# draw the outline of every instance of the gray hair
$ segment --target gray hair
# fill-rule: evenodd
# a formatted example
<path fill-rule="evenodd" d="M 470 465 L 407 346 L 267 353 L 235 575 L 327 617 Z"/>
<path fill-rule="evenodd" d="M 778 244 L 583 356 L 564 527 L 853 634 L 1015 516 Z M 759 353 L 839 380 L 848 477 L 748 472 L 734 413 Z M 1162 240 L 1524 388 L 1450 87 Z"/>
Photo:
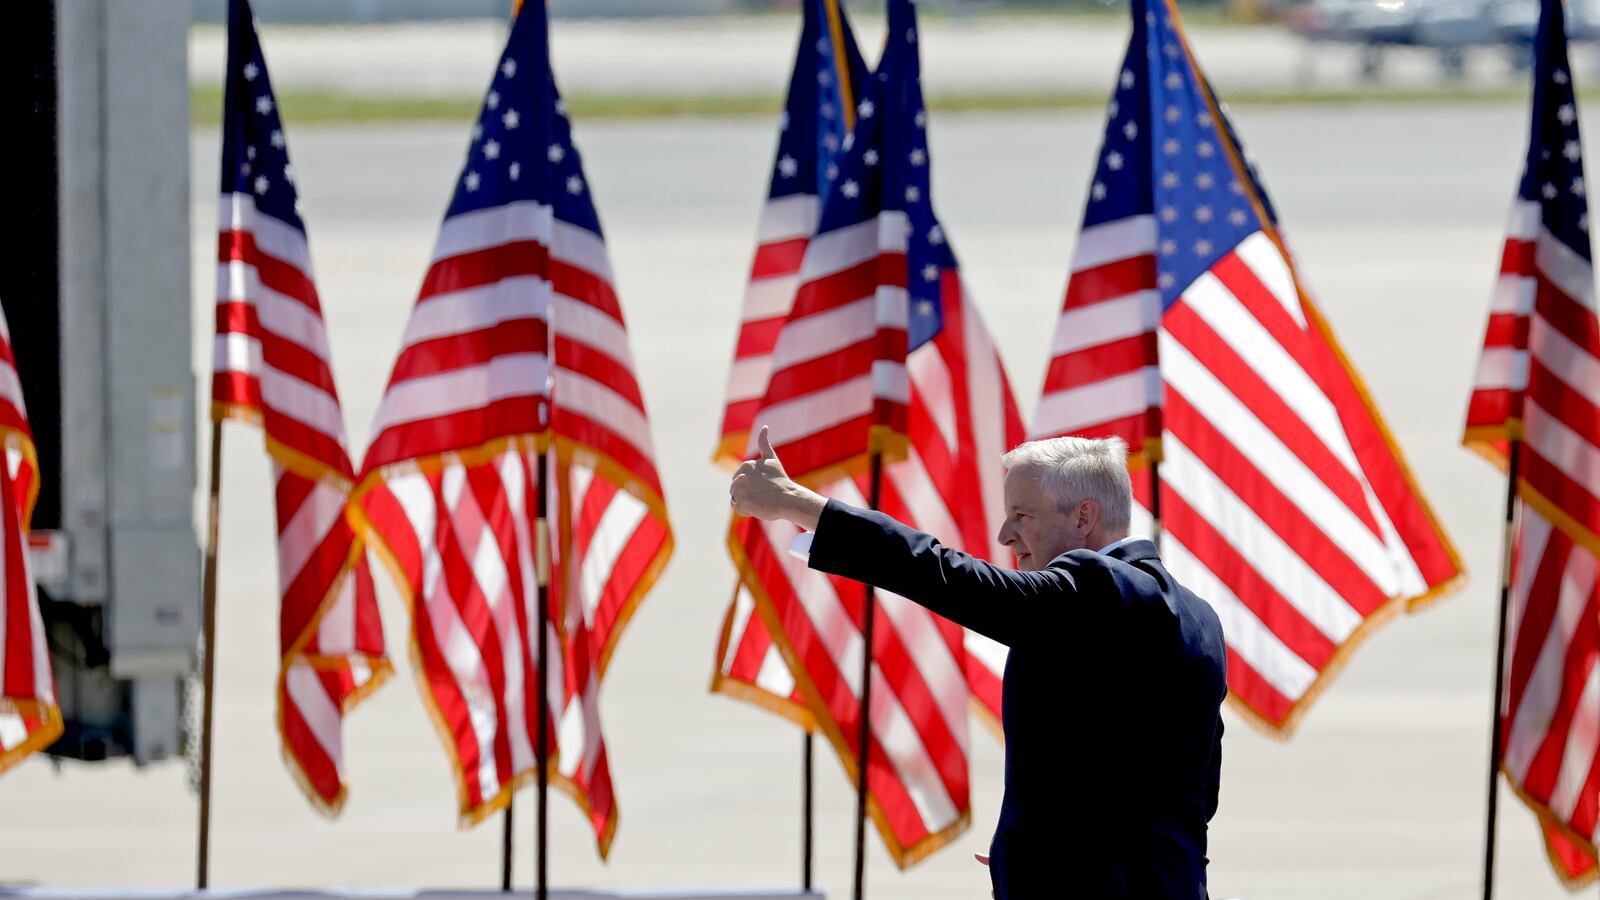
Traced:
<path fill-rule="evenodd" d="M 1132 501 L 1131 482 L 1127 467 L 1127 445 L 1121 437 L 1094 439 L 1079 437 L 1059 437 L 1023 443 L 1003 456 L 1001 462 L 1006 469 L 1037 468 L 1040 472 L 1040 484 L 1045 494 L 1063 510 L 1068 510 L 1085 500 L 1094 500 L 1098 505 L 1101 525 L 1112 534 L 1126 534 L 1130 526 Z"/>

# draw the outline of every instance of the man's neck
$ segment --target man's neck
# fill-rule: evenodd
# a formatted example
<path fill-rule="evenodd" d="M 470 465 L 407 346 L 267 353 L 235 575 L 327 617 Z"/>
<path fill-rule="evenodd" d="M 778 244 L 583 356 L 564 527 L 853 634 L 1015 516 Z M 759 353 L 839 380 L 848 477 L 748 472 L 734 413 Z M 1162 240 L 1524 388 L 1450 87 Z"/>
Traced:
<path fill-rule="evenodd" d="M 1132 536 L 1125 532 L 1118 535 L 1104 535 L 1100 536 L 1095 540 L 1088 542 L 1089 546 L 1098 548 L 1097 552 L 1103 554 L 1107 553 L 1122 543 L 1130 539 Z"/>

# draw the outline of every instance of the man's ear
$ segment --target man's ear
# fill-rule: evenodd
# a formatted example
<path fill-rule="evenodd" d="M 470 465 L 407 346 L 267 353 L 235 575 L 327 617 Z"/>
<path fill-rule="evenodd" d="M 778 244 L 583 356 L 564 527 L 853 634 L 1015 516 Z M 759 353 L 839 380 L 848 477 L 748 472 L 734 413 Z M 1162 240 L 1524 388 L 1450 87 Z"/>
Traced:
<path fill-rule="evenodd" d="M 1098 521 L 1098 503 L 1092 499 L 1081 502 L 1077 510 L 1077 517 L 1076 526 L 1085 535 L 1091 533 Z"/>

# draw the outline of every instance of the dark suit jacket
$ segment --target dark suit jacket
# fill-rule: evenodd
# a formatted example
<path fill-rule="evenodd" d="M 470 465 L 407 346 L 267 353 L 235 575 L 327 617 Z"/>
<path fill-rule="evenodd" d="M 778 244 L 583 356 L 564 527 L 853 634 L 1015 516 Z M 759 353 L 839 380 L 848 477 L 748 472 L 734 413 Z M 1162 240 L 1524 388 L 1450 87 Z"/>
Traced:
<path fill-rule="evenodd" d="M 1006 792 L 991 849 L 991 876 L 999 900 L 1076 897 L 1203 900 L 1206 896 L 1206 824 L 1216 811 L 1223 727 L 1218 713 L 1225 694 L 1225 646 L 1219 619 L 1210 606 L 1171 579 L 1150 540 L 1129 541 L 1105 555 L 1085 550 L 1066 552 L 1037 573 L 1003 569 L 952 549 L 882 514 L 830 501 L 815 532 L 809 566 L 890 590 L 1011 648 L 1004 680 L 1003 721 L 1006 738 Z"/>

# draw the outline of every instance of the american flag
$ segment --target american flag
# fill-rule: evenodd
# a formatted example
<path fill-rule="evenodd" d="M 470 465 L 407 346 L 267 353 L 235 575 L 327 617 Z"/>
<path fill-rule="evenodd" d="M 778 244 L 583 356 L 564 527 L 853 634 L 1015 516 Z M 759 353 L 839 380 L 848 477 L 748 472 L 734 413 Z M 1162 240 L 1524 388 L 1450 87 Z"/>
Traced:
<path fill-rule="evenodd" d="M 855 94 L 869 76 L 844 9 L 836 0 L 806 0 L 802 5 L 802 29 L 779 131 L 778 148 L 758 229 L 758 245 L 745 294 L 714 461 L 735 466 L 746 457 L 752 422 L 763 400 L 771 370 L 771 353 L 794 302 L 804 251 L 818 224 L 822 201 L 839 172 L 837 158 L 855 120 Z M 781 714 L 810 731 L 816 726 L 778 649 L 759 617 L 753 617 L 755 600 L 741 580 L 724 619 L 711 688 Z"/>
<path fill-rule="evenodd" d="M 348 791 L 342 763 L 342 717 L 390 675 L 374 588 L 363 545 L 345 519 L 345 506 L 355 473 L 346 446 L 344 423 L 283 128 L 248 2 L 232 0 L 229 12 L 229 50 L 224 112 L 213 383 L 213 416 L 251 421 L 262 427 L 274 471 L 278 534 L 280 663 L 277 691 L 278 724 L 285 757 L 292 774 L 316 809 L 332 816 L 340 811 Z"/>
<path fill-rule="evenodd" d="M 546 679 L 554 784 L 568 792 L 590 819 L 603 858 L 619 820 L 597 705 L 600 683 L 622 630 L 667 560 L 672 546 L 647 421 L 601 229 L 550 65 L 545 5 L 533 3 L 517 16 L 488 92 L 381 407 L 351 515 L 385 558 L 410 606 L 425 696 L 453 765 L 463 822 L 476 824 L 507 804 L 513 791 L 536 773 L 538 630 L 544 627 L 552 653 Z M 549 605 L 538 604 L 539 559 L 547 541 L 551 562 Z"/>
<path fill-rule="evenodd" d="M 800 42 L 789 87 L 768 194 L 758 227 L 759 241 L 746 290 L 715 460 L 734 467 L 744 459 L 750 442 L 750 426 L 765 393 L 771 371 L 773 349 L 794 302 L 804 251 L 817 226 L 822 199 L 838 175 L 838 156 L 854 122 L 856 92 L 870 76 L 839 0 L 804 0 Z"/>
<path fill-rule="evenodd" d="M 1006 647 L 954 625 L 893 594 L 878 591 L 875 632 L 874 733 L 869 784 L 876 822 L 893 857 L 902 868 L 922 859 L 960 832 L 940 789 L 956 801 L 965 782 L 966 730 L 961 711 L 969 705 L 997 732 Z M 1022 420 L 993 343 L 976 308 L 967 301 L 953 266 L 942 289 L 945 324 L 938 336 L 910 354 L 909 458 L 884 466 L 879 508 L 954 547 L 994 562 L 1011 562 L 1008 550 L 993 543 L 1003 505 L 1000 456 L 1024 437 Z M 733 554 L 741 573 L 737 595 L 724 626 L 713 688 L 780 713 L 809 728 L 821 727 L 853 772 L 858 724 L 863 585 L 813 571 L 785 551 L 798 531 L 786 523 L 738 523 Z M 870 487 L 865 475 L 820 485 L 823 494 L 865 507 Z M 945 753 L 962 757 L 943 767 Z"/>
<path fill-rule="evenodd" d="M 1510 441 L 1519 441 L 1516 476 L 1521 505 L 1508 614 L 1506 703 L 1502 711 L 1502 769 L 1511 785 L 1538 815 L 1555 872 L 1573 889 L 1600 879 L 1596 845 L 1600 840 L 1600 594 L 1595 590 L 1600 573 L 1600 322 L 1597 317 L 1581 143 L 1561 2 L 1545 0 L 1536 41 L 1531 137 L 1517 198 L 1513 205 L 1502 262 L 1467 418 L 1465 443 L 1504 469 L 1509 466 Z"/>
<path fill-rule="evenodd" d="M 771 439 L 792 475 L 820 482 L 865 470 L 873 453 L 902 458 L 910 393 L 905 364 L 908 350 L 928 341 L 940 328 L 939 288 L 944 261 L 950 257 L 929 206 L 925 121 L 919 78 L 914 10 L 897 0 L 891 4 L 890 36 L 870 89 L 856 92 L 854 129 L 845 136 L 815 233 L 805 245 L 794 300 L 772 346 L 770 372 L 759 407 L 758 423 L 771 427 Z"/>
<path fill-rule="evenodd" d="M 1192 54 L 1169 0 L 1133 0 L 1133 35 L 1117 81 L 1036 420 L 1035 435 L 1121 435 L 1136 450 L 1135 467 L 1159 463 L 1162 556 L 1173 575 L 1218 609 L 1228 641 L 1230 699 L 1247 718 L 1270 733 L 1285 737 L 1363 637 L 1392 613 L 1436 596 L 1461 575 L 1456 555 L 1422 499 L 1370 399 L 1301 286 L 1278 232 L 1273 208 Z M 1150 477 L 1135 477 L 1136 500 L 1147 510 L 1152 502 Z"/>
<path fill-rule="evenodd" d="M 1005 551 L 993 542 L 1001 503 L 999 456 L 1023 436 L 1022 423 L 992 341 L 962 289 L 956 260 L 928 199 L 928 155 L 913 6 L 898 0 L 890 4 L 889 37 L 881 67 L 856 105 L 857 125 L 841 149 L 816 238 L 806 247 L 797 304 L 784 322 L 778 346 L 813 361 L 853 351 L 835 329 L 855 323 L 867 340 L 875 340 L 877 309 L 885 321 L 909 324 L 910 352 L 903 362 L 906 456 L 884 466 L 879 508 L 969 552 L 998 561 Z M 868 778 L 870 812 L 896 864 L 906 867 L 936 851 L 970 823 L 967 708 L 975 690 L 996 713 L 1004 650 L 896 595 L 878 592 L 874 642 L 872 740 Z M 794 715 L 827 735 L 852 775 L 857 771 L 864 587 L 812 571 L 784 550 L 796 532 L 791 525 L 737 520 L 729 543 L 742 581 L 717 660 L 722 688 Z M 866 474 L 843 477 L 796 462 L 791 468 L 830 496 L 864 506 L 871 490 Z M 810 415 L 827 418 L 852 401 L 817 381 L 823 398 L 812 403 Z M 754 423 L 767 425 L 784 388 L 770 388 Z M 839 379 L 852 378 L 854 360 L 827 371 Z M 857 427 L 854 438 L 865 448 L 868 431 Z"/>
<path fill-rule="evenodd" d="M 0 312 L 0 464 L 0 589 L 4 592 L 0 599 L 0 774 L 35 752 L 50 746 L 63 731 L 63 722 L 56 699 L 49 653 L 28 558 L 27 533 L 37 489 L 37 461 L 6 319 Z"/>
<path fill-rule="evenodd" d="M 792 306 L 804 250 L 817 225 L 821 200 L 838 176 L 838 158 L 856 111 L 852 93 L 833 63 L 842 55 L 851 60 L 848 86 L 870 86 L 842 8 L 828 0 L 810 0 L 804 6 L 800 45 L 780 126 L 779 145 L 736 350 L 717 460 L 737 463 L 749 444 L 749 428 L 765 391 L 772 348 Z M 1020 414 L 977 308 L 965 310 L 970 329 L 946 330 L 924 353 L 910 355 L 912 404 L 911 439 L 950 438 L 920 448 L 917 457 L 889 466 L 890 479 L 912 479 L 932 487 L 939 497 L 917 511 L 925 513 L 926 525 L 908 512 L 904 519 L 941 535 L 947 543 L 993 561 L 1011 558 L 989 538 L 1000 525 L 991 519 L 1001 504 L 979 505 L 972 500 L 999 498 L 999 455 L 1022 439 Z M 755 599 L 741 579 L 724 620 L 712 688 L 782 714 L 810 730 L 815 724 L 767 627 L 755 613 Z M 998 733 L 1005 647 L 971 632 L 966 637 L 968 678 L 980 716 Z M 999 447 L 991 458 L 960 452 L 972 446 L 956 437 L 971 434 L 986 447 Z M 943 422 L 959 421 L 959 427 L 946 432 L 918 426 L 931 422 L 934 408 Z M 947 353 L 956 365 L 918 359 Z M 931 468 L 922 461 L 931 454 L 939 460 Z M 964 522 L 971 534 L 947 526 Z M 963 372 L 969 379 L 963 391 L 957 388 Z M 981 482 L 982 494 L 970 489 Z"/>

